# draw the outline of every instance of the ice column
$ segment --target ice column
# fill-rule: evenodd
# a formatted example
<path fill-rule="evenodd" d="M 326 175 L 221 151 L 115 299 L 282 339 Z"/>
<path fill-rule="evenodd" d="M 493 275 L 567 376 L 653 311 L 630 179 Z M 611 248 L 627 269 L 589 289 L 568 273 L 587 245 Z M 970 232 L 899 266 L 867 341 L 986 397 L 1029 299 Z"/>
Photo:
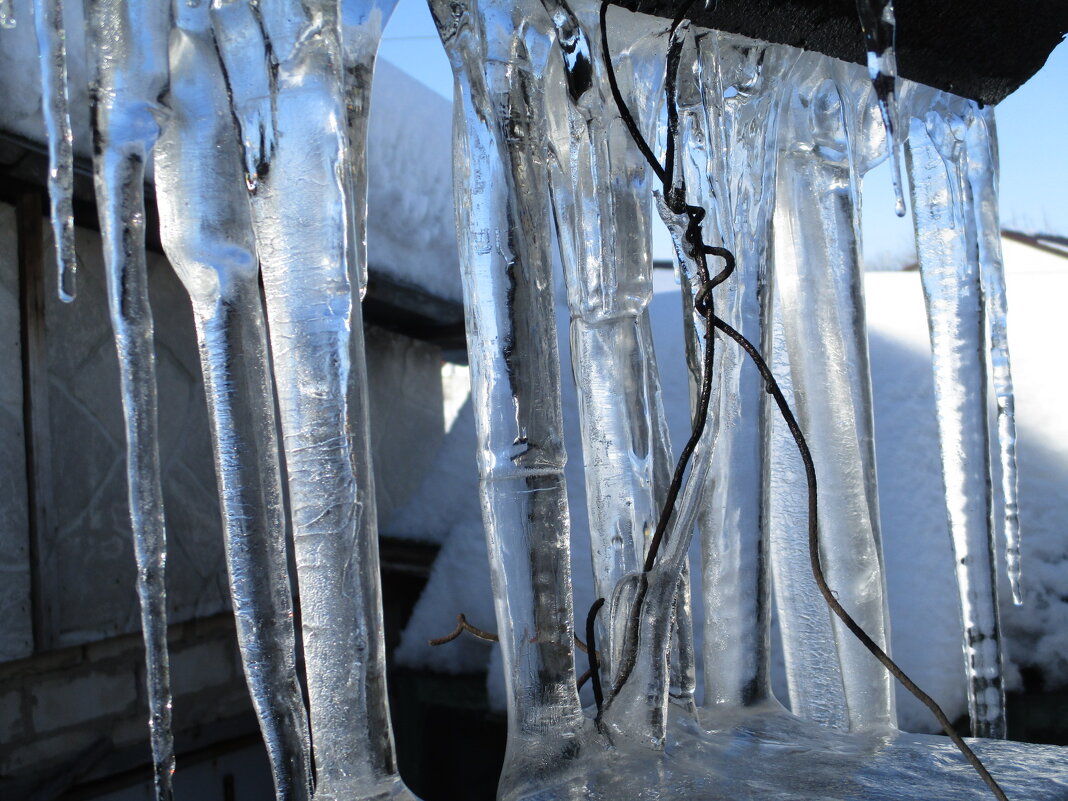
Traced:
<path fill-rule="evenodd" d="M 262 270 L 290 496 L 308 678 L 317 799 L 412 798 L 398 777 L 387 702 L 376 519 L 370 458 L 362 316 L 354 290 L 358 268 L 350 258 L 350 219 L 346 159 L 346 110 L 343 98 L 339 10 L 336 2 L 281 2 L 254 6 L 244 0 L 214 0 L 213 21 L 246 151 L 253 223 Z"/>
<path fill-rule="evenodd" d="M 975 126 L 980 124 L 974 102 L 916 85 L 908 101 L 911 114 L 907 152 L 917 245 L 928 315 L 947 513 L 955 560 L 964 629 L 964 645 L 970 715 L 975 736 L 1004 738 L 1005 716 L 992 529 L 983 290 L 981 282 L 974 199 L 968 168 Z"/>
<path fill-rule="evenodd" d="M 866 44 L 869 77 L 877 99 L 886 134 L 886 147 L 891 161 L 892 179 L 895 192 L 895 212 L 900 217 L 905 215 L 905 208 L 901 176 L 899 146 L 901 138 L 898 131 L 897 89 L 895 38 L 896 21 L 893 0 L 855 0 Z"/>
<path fill-rule="evenodd" d="M 821 559 L 829 583 L 847 610 L 884 650 L 888 649 L 889 625 L 881 552 L 875 466 L 872 400 L 864 311 L 859 229 L 858 177 L 855 172 L 844 107 L 851 98 L 838 88 L 850 76 L 835 62 L 818 54 L 805 53 L 799 58 L 790 77 L 779 142 L 778 207 L 776 212 L 774 281 L 785 344 L 787 348 L 797 417 L 811 448 L 819 486 L 819 528 Z M 836 617 L 833 622 L 850 729 L 896 726 L 892 678 Z M 776 584 L 789 664 L 807 649 L 805 642 L 793 642 L 794 626 L 808 623 L 802 612 L 830 614 L 821 598 L 812 609 L 792 593 L 812 593 L 798 581 L 808 582 L 807 552 L 801 562 L 777 565 Z M 807 551 L 805 504 L 795 504 L 800 515 L 788 529 L 774 532 L 776 554 Z M 789 669 L 791 694 L 804 683 Z M 818 706 L 827 699 L 809 699 Z"/>
<path fill-rule="evenodd" d="M 580 750 L 575 738 L 584 723 L 575 686 L 567 497 L 565 490 L 558 357 L 552 301 L 544 87 L 563 80 L 553 48 L 552 26 L 540 3 L 490 0 L 466 3 L 436 1 L 430 6 L 455 74 L 454 129 L 454 182 L 478 443 L 481 498 L 508 696 L 509 723 L 508 748 L 498 797 L 507 798 L 542 788 L 551 771 L 563 771 Z"/>
<path fill-rule="evenodd" d="M 311 796 L 310 746 L 307 716 L 296 674 L 293 611 L 285 548 L 285 528 L 272 383 L 249 205 L 243 181 L 241 151 L 227 97 L 227 89 L 212 37 L 208 5 L 179 2 L 174 3 L 175 27 L 170 40 L 171 85 L 166 101 L 170 111 L 156 150 L 155 171 L 162 240 L 169 259 L 189 293 L 192 303 L 207 394 L 236 628 L 246 678 L 265 741 L 279 801 L 307 801 Z"/>
<path fill-rule="evenodd" d="M 997 433 L 1001 474 L 1001 490 L 1003 506 L 1006 567 L 1014 602 L 1018 605 L 1023 603 L 1021 582 L 1019 513 L 1017 491 L 1015 404 L 1007 332 L 1007 305 L 998 208 L 998 155 L 994 109 L 990 106 L 974 109 L 974 118 L 967 132 L 968 153 L 967 173 L 975 209 L 980 272 L 984 291 L 985 310 L 990 338 L 991 376 L 997 408 Z"/>
<path fill-rule="evenodd" d="M 770 698 L 768 668 L 770 608 L 767 531 L 762 519 L 762 440 L 764 388 L 758 373 L 735 343 L 725 342 L 717 349 L 714 374 L 718 393 L 710 413 L 719 431 L 716 456 L 709 472 L 706 502 L 699 514 L 703 559 L 705 707 L 758 704 Z M 764 329 L 765 284 L 774 197 L 775 144 L 780 88 L 796 51 L 711 31 L 699 37 L 697 59 L 690 67 L 699 81 L 704 118 L 695 120 L 702 132 L 689 134 L 702 146 L 688 157 L 694 176 L 687 181 L 694 203 L 710 211 L 704 228 L 706 243 L 725 247 L 736 255 L 737 267 L 733 275 L 715 291 L 716 314 L 760 347 Z M 722 269 L 713 259 L 709 271 Z"/>
<path fill-rule="evenodd" d="M 343 38 L 344 88 L 347 113 L 348 147 L 346 162 L 352 202 L 349 206 L 351 233 L 350 257 L 357 271 L 360 299 L 365 295 L 368 275 L 366 218 L 367 178 L 366 158 L 367 135 L 374 67 L 383 30 L 395 7 L 397 0 L 341 0 Z"/>
<path fill-rule="evenodd" d="M 618 580 L 641 570 L 648 539 L 655 528 L 666 483 L 657 485 L 657 472 L 668 473 L 671 460 L 647 309 L 652 293 L 649 168 L 618 114 L 604 70 L 597 0 L 581 0 L 572 6 L 545 0 L 544 4 L 555 24 L 566 81 L 546 89 L 550 138 L 550 184 L 571 315 L 572 364 L 577 388 L 597 597 L 611 599 Z M 645 124 L 647 139 L 655 128 L 666 38 L 654 35 L 665 27 L 658 19 L 647 31 L 634 24 L 615 36 L 631 45 L 629 60 L 617 63 L 616 71 L 644 84 L 647 105 L 632 110 Z M 618 621 L 607 622 L 610 608 L 605 606 L 601 665 L 606 680 L 614 673 Z"/>
<path fill-rule="evenodd" d="M 170 799 L 174 766 L 167 637 L 165 583 L 166 540 L 158 449 L 157 394 L 152 313 L 149 305 L 144 241 L 145 221 L 143 190 L 145 162 L 159 134 L 159 98 L 166 89 L 168 77 L 167 46 L 170 21 L 170 3 L 117 0 L 86 0 L 87 31 L 92 55 L 90 92 L 93 98 L 94 174 L 106 269 L 108 301 L 118 355 L 127 445 L 127 477 L 144 640 L 156 798 Z"/>
<path fill-rule="evenodd" d="M 73 143 L 68 105 L 67 72 L 67 60 L 62 0 L 34 0 L 34 16 L 42 78 L 43 114 L 46 126 L 49 151 L 49 179 L 48 184 L 51 207 L 51 221 L 56 249 L 59 298 L 66 302 L 73 301 L 75 293 L 76 255 L 74 241 L 73 203 Z"/>

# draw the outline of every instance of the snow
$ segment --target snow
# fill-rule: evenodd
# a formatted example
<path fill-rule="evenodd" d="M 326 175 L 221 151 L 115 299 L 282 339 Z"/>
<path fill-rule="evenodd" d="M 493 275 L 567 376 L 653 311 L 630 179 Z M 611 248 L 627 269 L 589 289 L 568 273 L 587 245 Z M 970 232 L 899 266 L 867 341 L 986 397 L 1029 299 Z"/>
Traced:
<path fill-rule="evenodd" d="M 942 494 L 926 316 L 918 272 L 866 274 L 867 309 L 874 390 L 879 491 L 894 657 L 955 719 L 967 713 L 953 565 Z M 1048 686 L 1068 683 L 1068 542 L 1063 521 L 1068 520 L 1068 420 L 1058 395 L 1068 389 L 1068 378 L 1046 365 L 1059 362 L 1049 321 L 1059 319 L 1058 301 L 1068 293 L 1068 260 L 1004 239 L 1012 349 L 1019 430 L 1020 512 L 1023 535 L 1024 607 L 1013 607 L 1003 566 L 999 565 L 1008 690 L 1020 688 L 1019 667 L 1039 667 Z M 453 630 L 458 612 L 487 630 L 495 629 L 475 477 L 473 417 L 470 402 L 461 409 L 422 487 L 408 504 L 382 526 L 383 533 L 443 542 L 443 547 L 428 584 L 402 637 L 398 663 L 453 672 L 490 669 L 492 648 L 466 638 L 432 649 L 425 642 Z M 666 275 L 659 283 L 651 309 L 666 410 L 677 452 L 685 436 L 688 402 L 678 289 Z M 572 382 L 564 381 L 565 441 L 570 457 L 566 471 L 572 522 L 572 572 L 577 620 L 594 600 L 585 521 L 582 469 Z M 900 726 L 908 731 L 934 731 L 937 727 L 919 703 L 899 688 L 897 698 Z M 491 701 L 503 708 L 503 682 L 490 680 Z M 557 300 L 559 331 L 566 338 L 567 318 L 562 299 Z M 567 347 L 561 349 L 562 375 L 570 374 Z M 775 689 L 784 698 L 780 653 Z M 699 586 L 694 586 L 695 618 L 701 617 Z"/>

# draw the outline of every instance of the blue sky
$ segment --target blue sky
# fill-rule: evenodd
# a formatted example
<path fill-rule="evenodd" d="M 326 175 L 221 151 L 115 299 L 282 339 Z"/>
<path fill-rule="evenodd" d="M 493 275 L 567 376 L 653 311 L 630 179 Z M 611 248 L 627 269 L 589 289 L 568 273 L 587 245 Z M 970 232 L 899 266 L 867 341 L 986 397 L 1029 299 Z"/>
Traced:
<path fill-rule="evenodd" d="M 1001 169 L 1001 213 L 1003 226 L 1028 231 L 1068 235 L 1068 51 L 1068 45 L 1062 43 L 1052 54 L 1043 69 L 997 107 Z M 424 0 L 401 0 L 386 30 L 379 54 L 447 98 L 452 96 L 452 74 Z M 893 212 L 893 194 L 886 165 L 876 169 L 866 178 L 863 209 L 866 259 L 871 266 L 898 267 L 914 259 L 910 216 L 898 220 Z M 671 253 L 665 236 L 656 236 L 654 247 L 657 257 L 668 258 Z"/>

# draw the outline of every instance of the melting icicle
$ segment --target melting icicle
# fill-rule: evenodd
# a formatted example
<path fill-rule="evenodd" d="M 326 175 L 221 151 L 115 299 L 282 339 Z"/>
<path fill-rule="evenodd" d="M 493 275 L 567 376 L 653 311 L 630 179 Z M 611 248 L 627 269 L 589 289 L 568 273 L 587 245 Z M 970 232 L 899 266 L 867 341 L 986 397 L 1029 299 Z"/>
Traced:
<path fill-rule="evenodd" d="M 1007 329 L 1007 305 L 998 208 L 998 157 L 994 109 L 990 106 L 976 110 L 974 119 L 968 130 L 968 151 L 967 172 L 975 207 L 979 263 L 985 302 L 985 311 L 990 335 L 991 375 L 997 407 L 997 433 L 1001 474 L 1006 566 L 1014 603 L 1020 605 L 1023 601 L 1021 582 L 1020 549 L 1021 545 L 1017 485 L 1015 405 Z"/>
<path fill-rule="evenodd" d="M 157 395 L 152 315 L 149 304 L 144 244 L 145 222 L 143 190 L 145 162 L 159 134 L 158 101 L 168 82 L 167 46 L 170 21 L 169 4 L 116 0 L 93 0 L 87 4 L 87 30 L 92 53 L 91 84 L 95 184 L 106 267 L 109 309 L 118 353 L 127 446 L 127 476 L 144 639 L 156 797 L 161 801 L 171 799 L 174 762 L 166 617 L 165 581 L 166 541 L 158 448 Z"/>
<path fill-rule="evenodd" d="M 563 79 L 552 50 L 552 25 L 540 3 L 481 0 L 465 3 L 434 0 L 431 9 L 454 71 L 454 183 L 477 433 L 482 510 L 487 537 L 508 699 L 509 722 L 508 747 L 497 796 L 507 798 L 543 789 L 550 776 L 569 769 L 579 751 L 574 739 L 584 724 L 575 685 L 568 521 L 556 335 L 552 304 L 548 198 L 544 148 L 546 109 L 543 88 Z"/>
<path fill-rule="evenodd" d="M 42 76 L 43 114 L 46 126 L 49 151 L 49 178 L 48 185 L 51 208 L 51 220 L 56 251 L 59 298 L 65 302 L 72 302 L 75 296 L 76 262 L 73 213 L 73 141 L 68 106 L 67 59 L 63 11 L 63 0 L 34 0 L 34 18 Z"/>
<path fill-rule="evenodd" d="M 956 570 L 964 627 L 964 647 L 970 715 L 975 736 L 1001 738 L 1005 737 L 1005 708 L 992 529 L 983 296 L 979 267 L 974 195 L 968 178 L 969 128 L 976 124 L 974 102 L 917 86 L 910 100 L 911 120 L 907 150 L 917 244 L 929 322 L 939 431 L 948 520 L 956 563 Z"/>
<path fill-rule="evenodd" d="M 247 682 L 267 748 L 278 801 L 308 801 L 311 797 L 310 743 L 306 713 L 296 671 L 292 604 L 285 546 L 285 526 L 272 383 L 249 206 L 242 182 L 242 156 L 212 35 L 207 4 L 193 4 L 174 2 L 175 28 L 170 41 L 171 82 L 167 102 L 170 112 L 156 149 L 155 172 L 162 242 L 192 301 L 210 415 L 215 460 L 224 524 L 227 562 L 239 645 Z"/>
<path fill-rule="evenodd" d="M 413 799 L 398 777 L 387 701 L 376 517 L 370 456 L 362 314 L 353 292 L 354 267 L 349 254 L 345 121 L 338 8 L 329 0 L 251 5 L 243 0 L 215 0 L 212 19 L 225 63 L 241 66 L 226 73 L 246 149 L 245 163 L 255 168 L 250 205 L 263 278 L 289 486 L 302 613 L 318 799 Z M 265 98 L 259 94 L 273 73 L 273 93 Z M 272 118 L 278 123 L 269 134 L 266 127 Z"/>
<path fill-rule="evenodd" d="M 866 43 L 868 72 L 876 95 L 886 133 L 886 145 L 891 163 L 892 178 L 895 194 L 895 212 L 900 218 L 906 213 L 900 165 L 900 147 L 901 137 L 898 130 L 897 89 L 897 71 L 895 45 L 895 30 L 896 24 L 893 0 L 857 0 L 857 8 Z"/>
<path fill-rule="evenodd" d="M 609 599 L 621 577 L 639 570 L 659 514 L 660 500 L 654 475 L 659 465 L 671 462 L 646 309 L 652 294 L 648 168 L 617 112 L 603 67 L 598 0 L 584 0 L 568 6 L 543 0 L 557 30 L 557 40 L 563 53 L 566 82 L 547 99 L 550 136 L 550 185 L 571 314 L 572 363 L 578 392 L 596 596 Z M 616 64 L 617 72 L 662 83 L 663 24 L 658 20 L 645 32 L 636 26 L 626 39 L 645 46 L 631 48 L 631 59 L 641 63 Z M 606 677 L 614 675 L 615 622 L 604 624 L 602 671 Z M 639 119 L 656 124 L 659 93 L 646 91 L 651 107 L 636 109 Z"/>
<path fill-rule="evenodd" d="M 797 52 L 718 32 L 700 36 L 697 59 L 690 68 L 699 82 L 700 104 L 690 135 L 695 149 L 682 165 L 693 172 L 687 183 L 696 204 L 711 211 L 705 225 L 705 241 L 728 248 L 737 258 L 737 269 L 717 295 L 717 314 L 752 342 L 762 343 L 766 303 L 765 272 L 774 202 L 774 148 L 781 77 Z M 767 530 L 762 521 L 762 409 L 765 393 L 762 381 L 739 348 L 730 343 L 717 349 L 715 367 L 718 394 L 710 413 L 720 430 L 717 457 L 711 468 L 707 501 L 701 513 L 705 623 L 705 706 L 756 705 L 771 699 L 769 677 L 770 597 L 767 568 Z"/>
<path fill-rule="evenodd" d="M 0 28 L 5 28 L 10 29 L 16 27 L 16 18 L 14 6 L 14 0 L 0 0 Z"/>
<path fill-rule="evenodd" d="M 779 146 L 779 206 L 776 211 L 775 280 L 799 423 L 809 441 L 819 484 L 819 530 L 822 562 L 829 582 L 844 606 L 881 648 L 888 648 L 889 622 L 881 554 L 875 468 L 872 398 L 864 316 L 858 202 L 844 106 L 847 102 L 837 84 L 848 79 L 834 61 L 817 54 L 803 54 L 792 73 Z M 836 617 L 833 622 L 851 730 L 896 726 L 892 678 Z M 795 531 L 803 533 L 805 517 L 799 519 Z"/>
<path fill-rule="evenodd" d="M 347 166 L 350 202 L 349 207 L 352 246 L 349 252 L 356 270 L 360 299 L 366 294 L 368 276 L 367 249 L 367 130 L 375 62 L 382 33 L 395 7 L 397 0 L 340 0 L 342 14 L 344 57 L 344 86 L 347 114 L 348 148 Z"/>

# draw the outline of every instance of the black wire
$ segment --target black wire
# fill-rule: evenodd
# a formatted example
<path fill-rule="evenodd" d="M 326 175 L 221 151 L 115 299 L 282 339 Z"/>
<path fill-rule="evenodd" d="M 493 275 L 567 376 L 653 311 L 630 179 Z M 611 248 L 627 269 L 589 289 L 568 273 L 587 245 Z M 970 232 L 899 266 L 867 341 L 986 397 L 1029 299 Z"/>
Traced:
<path fill-rule="evenodd" d="M 599 715 L 603 706 L 604 699 L 599 670 L 598 658 L 595 640 L 596 636 L 595 626 L 597 614 L 605 602 L 605 598 L 599 598 L 593 604 L 588 613 L 586 621 L 587 654 L 588 658 L 588 670 L 595 702 Z"/>

